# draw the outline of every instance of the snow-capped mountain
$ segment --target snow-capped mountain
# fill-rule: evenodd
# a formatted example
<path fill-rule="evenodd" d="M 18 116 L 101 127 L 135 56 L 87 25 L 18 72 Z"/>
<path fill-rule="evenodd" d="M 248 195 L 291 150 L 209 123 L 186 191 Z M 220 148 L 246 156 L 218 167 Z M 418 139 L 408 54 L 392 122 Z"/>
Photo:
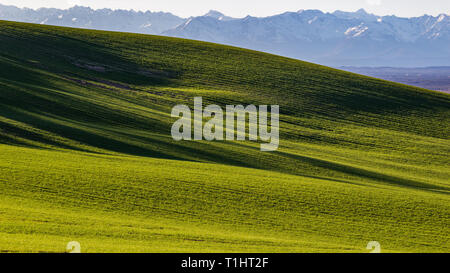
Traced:
<path fill-rule="evenodd" d="M 212 10 L 211 10 L 206 14 L 203 16 L 210 17 L 214 18 L 218 20 L 225 21 L 233 20 L 234 18 L 226 16 L 222 13 L 218 11 Z"/>
<path fill-rule="evenodd" d="M 67 10 L 49 9 L 32 10 L 0 5 L 0 19 L 65 26 L 163 35 L 214 42 L 263 51 L 332 66 L 450 66 L 450 16 L 443 14 L 435 17 L 426 15 L 413 18 L 402 18 L 394 16 L 377 16 L 361 10 L 350 12 L 337 11 L 328 14 L 318 10 L 301 10 L 297 12 L 288 12 L 273 16 L 261 18 L 248 16 L 244 18 L 231 18 L 217 11 L 211 11 L 202 16 L 186 18 L 181 18 L 169 13 L 143 12 L 104 9 L 98 10 L 77 6 Z"/>
<path fill-rule="evenodd" d="M 148 34 L 159 34 L 162 32 L 175 27 L 184 22 L 186 20 L 170 13 L 156 12 L 139 12 L 133 11 L 104 9 L 96 10 L 86 7 L 76 6 L 72 8 L 64 10 L 50 8 L 43 8 L 35 10 L 24 8 L 23 10 L 13 6 L 5 6 L 0 4 L 0 20 L 6 20 L 71 27 L 128 32 L 132 32 Z"/>
<path fill-rule="evenodd" d="M 270 17 L 258 18 L 248 16 L 244 18 L 224 21 L 206 16 L 192 18 L 175 28 L 161 33 L 165 35 L 221 43 L 259 50 L 332 66 L 339 66 L 343 64 L 357 66 L 441 66 L 450 64 L 450 16 L 443 14 L 437 17 L 425 16 L 414 18 L 401 18 L 393 16 L 377 16 L 361 10 L 353 13 L 337 11 L 333 13 L 326 13 L 316 10 L 301 10 L 297 12 L 288 12 Z"/>

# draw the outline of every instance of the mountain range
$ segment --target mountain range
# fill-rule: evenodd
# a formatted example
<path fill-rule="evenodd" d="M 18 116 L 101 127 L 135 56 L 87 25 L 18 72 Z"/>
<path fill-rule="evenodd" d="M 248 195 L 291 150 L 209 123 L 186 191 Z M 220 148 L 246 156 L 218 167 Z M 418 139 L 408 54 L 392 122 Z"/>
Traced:
<path fill-rule="evenodd" d="M 301 10 L 262 18 L 249 16 L 242 18 L 231 18 L 217 11 L 211 11 L 202 16 L 182 18 L 169 13 L 159 12 L 103 9 L 97 10 L 79 6 L 64 10 L 50 8 L 32 9 L 0 5 L 0 19 L 6 20 L 73 27 L 160 35 L 192 39 L 230 45 L 262 51 L 331 66 L 382 66 L 405 67 L 430 66 L 446 66 L 450 64 L 450 16 L 443 14 L 436 16 L 425 15 L 420 17 L 404 18 L 393 16 L 377 16 L 362 9 L 355 12 L 336 11 L 328 14 L 318 10 Z"/>

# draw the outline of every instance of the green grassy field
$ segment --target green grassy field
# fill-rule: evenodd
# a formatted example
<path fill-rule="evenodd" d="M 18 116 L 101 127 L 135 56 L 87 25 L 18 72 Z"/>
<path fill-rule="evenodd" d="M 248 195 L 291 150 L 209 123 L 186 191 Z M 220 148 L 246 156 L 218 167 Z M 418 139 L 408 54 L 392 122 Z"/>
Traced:
<path fill-rule="evenodd" d="M 450 95 L 366 77 L 278 56 L 220 45 L 164 37 L 64 28 L 0 21 L 0 252 L 64 252 L 68 241 L 79 241 L 83 252 L 369 252 L 365 249 L 368 241 L 379 241 L 383 252 L 450 252 Z M 262 153 L 257 142 L 219 141 L 173 141 L 170 132 L 172 123 L 171 108 L 177 104 L 193 105 L 194 96 L 202 96 L 205 104 L 280 105 L 280 148 L 277 152 Z"/>

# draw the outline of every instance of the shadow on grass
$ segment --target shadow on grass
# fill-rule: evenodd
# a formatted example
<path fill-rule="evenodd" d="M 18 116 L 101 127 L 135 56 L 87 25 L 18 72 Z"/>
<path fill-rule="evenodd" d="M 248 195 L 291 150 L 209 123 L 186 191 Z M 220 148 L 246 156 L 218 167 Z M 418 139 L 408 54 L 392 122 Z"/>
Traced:
<path fill-rule="evenodd" d="M 435 192 L 436 190 L 442 193 L 446 194 L 450 194 L 450 188 L 433 185 L 412 180 L 389 175 L 367 170 L 351 166 L 333 162 L 317 159 L 309 157 L 297 155 L 292 154 L 283 152 L 276 152 L 282 155 L 291 159 L 310 163 L 311 165 L 348 174 L 358 176 L 364 178 L 382 182 L 398 186 L 406 187 L 421 190 L 426 190 Z"/>

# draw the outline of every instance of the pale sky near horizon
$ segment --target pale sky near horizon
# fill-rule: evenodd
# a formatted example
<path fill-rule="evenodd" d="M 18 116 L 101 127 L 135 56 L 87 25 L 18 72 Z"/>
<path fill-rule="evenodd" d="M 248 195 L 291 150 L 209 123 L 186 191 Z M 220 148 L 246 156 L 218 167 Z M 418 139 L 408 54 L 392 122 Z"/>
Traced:
<path fill-rule="evenodd" d="M 50 7 L 65 9 L 75 5 L 88 6 L 95 9 L 103 8 L 160 11 L 170 12 L 181 17 L 197 16 L 202 15 L 212 9 L 217 10 L 229 16 L 236 17 L 244 17 L 248 15 L 260 17 L 273 15 L 289 11 L 296 11 L 302 9 L 317 9 L 327 12 L 332 12 L 336 10 L 353 11 L 363 8 L 368 12 L 378 15 L 396 15 L 402 17 L 411 17 L 420 16 L 427 14 L 435 16 L 443 13 L 450 14 L 450 0 L 359 0 L 275 0 L 159 0 L 152 0 L 148 1 L 138 0 L 0 0 L 0 4 L 31 8 Z"/>

